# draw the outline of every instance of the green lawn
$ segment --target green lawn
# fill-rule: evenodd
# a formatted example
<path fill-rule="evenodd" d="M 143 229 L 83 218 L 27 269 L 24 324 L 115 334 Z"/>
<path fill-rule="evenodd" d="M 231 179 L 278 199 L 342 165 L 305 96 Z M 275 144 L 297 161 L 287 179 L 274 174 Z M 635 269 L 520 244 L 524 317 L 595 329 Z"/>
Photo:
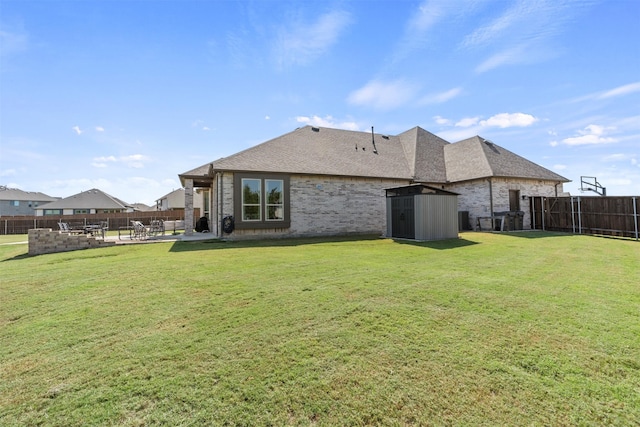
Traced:
<path fill-rule="evenodd" d="M 640 415 L 640 243 L 636 241 L 536 232 L 515 234 L 463 233 L 459 240 L 418 244 L 381 239 L 284 240 L 273 242 L 185 242 L 130 245 L 30 257 L 26 256 L 27 245 L 0 245 L 0 426 L 169 425 L 488 425 L 621 425 L 637 425 Z"/>

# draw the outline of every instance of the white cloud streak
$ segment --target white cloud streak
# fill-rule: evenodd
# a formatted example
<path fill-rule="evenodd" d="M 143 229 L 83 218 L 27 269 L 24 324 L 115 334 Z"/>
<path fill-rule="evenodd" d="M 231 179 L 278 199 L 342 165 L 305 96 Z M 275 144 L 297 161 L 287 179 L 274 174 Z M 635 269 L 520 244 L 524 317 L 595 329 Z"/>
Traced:
<path fill-rule="evenodd" d="M 353 92 L 348 97 L 346 101 L 353 105 L 364 106 L 368 106 L 378 110 L 391 110 L 400 107 L 413 99 L 418 88 L 415 84 L 409 83 L 403 80 L 398 80 L 387 82 L 376 80 L 372 80 L 363 87 Z"/>
<path fill-rule="evenodd" d="M 0 32 L 0 56 L 6 56 L 20 52 L 27 51 L 29 43 L 29 38 L 28 34 L 21 29 L 14 31 L 9 31 L 2 29 Z"/>
<path fill-rule="evenodd" d="M 324 118 L 316 115 L 310 117 L 304 116 L 299 116 L 295 118 L 298 123 L 303 123 L 307 125 L 332 128 L 350 130 L 358 131 L 359 127 L 356 122 L 350 121 L 340 121 L 336 119 L 329 115 L 325 116 Z"/>
<path fill-rule="evenodd" d="M 394 62 L 402 61 L 413 52 L 426 46 L 430 43 L 429 35 L 435 27 L 442 23 L 450 21 L 464 15 L 473 13 L 479 3 L 474 0 L 459 0 L 455 1 L 445 0 L 426 0 L 420 3 L 408 20 L 403 37 L 395 51 Z"/>
<path fill-rule="evenodd" d="M 446 102 L 458 96 L 462 93 L 462 88 L 456 87 L 444 92 L 439 93 L 435 94 L 431 94 L 424 97 L 418 103 L 422 105 L 434 104 L 438 104 Z"/>
<path fill-rule="evenodd" d="M 135 154 L 133 155 L 123 156 L 119 157 L 111 156 L 106 156 L 96 157 L 92 159 L 91 166 L 98 168 L 106 168 L 110 163 L 115 164 L 119 163 L 124 165 L 128 167 L 137 169 L 144 168 L 146 162 L 150 161 L 150 157 L 140 154 Z"/>
<path fill-rule="evenodd" d="M 343 31 L 351 22 L 351 15 L 344 11 L 333 11 L 319 17 L 315 23 L 301 22 L 291 23 L 288 28 L 282 28 L 279 32 L 273 49 L 278 65 L 284 68 L 295 65 L 306 65 L 312 62 L 325 53 L 335 44 Z"/>
<path fill-rule="evenodd" d="M 568 22 L 576 18 L 582 9 L 589 5 L 590 1 L 562 0 L 542 0 L 533 2 L 528 0 L 521 0 L 513 3 L 504 3 L 511 5 L 506 11 L 488 23 L 479 27 L 465 37 L 459 47 L 465 49 L 480 49 L 493 48 L 495 52 L 477 66 L 475 72 L 482 73 L 506 65 L 527 64 L 541 62 L 557 55 L 557 47 L 547 42 L 560 33 L 568 26 Z"/>
<path fill-rule="evenodd" d="M 612 89 L 601 94 L 596 97 L 600 99 L 605 99 L 615 97 L 627 95 L 636 92 L 640 92 L 640 82 L 637 82 L 625 85 Z"/>

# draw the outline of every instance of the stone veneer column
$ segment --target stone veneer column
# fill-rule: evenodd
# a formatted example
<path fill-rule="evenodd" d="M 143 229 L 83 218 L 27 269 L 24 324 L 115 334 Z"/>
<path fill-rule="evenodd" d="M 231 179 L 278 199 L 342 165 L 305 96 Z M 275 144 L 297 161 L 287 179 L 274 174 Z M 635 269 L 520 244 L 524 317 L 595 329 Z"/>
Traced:
<path fill-rule="evenodd" d="M 193 192 L 193 179 L 186 179 L 185 184 L 185 235 L 189 236 L 193 234 L 194 215 Z"/>

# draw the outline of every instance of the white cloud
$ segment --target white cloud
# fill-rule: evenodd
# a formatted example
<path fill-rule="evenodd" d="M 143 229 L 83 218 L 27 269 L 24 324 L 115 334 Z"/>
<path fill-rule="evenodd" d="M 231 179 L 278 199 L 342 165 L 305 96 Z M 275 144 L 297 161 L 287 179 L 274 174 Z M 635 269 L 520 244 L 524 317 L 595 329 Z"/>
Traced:
<path fill-rule="evenodd" d="M 13 176 L 16 174 L 16 170 L 14 169 L 3 169 L 5 170 L 0 170 L 0 176 L 5 177 L 9 176 Z"/>
<path fill-rule="evenodd" d="M 470 117 L 468 118 L 464 118 L 455 123 L 456 128 L 457 127 L 464 127 L 464 128 L 476 125 L 479 121 L 479 117 Z"/>
<path fill-rule="evenodd" d="M 582 96 L 571 99 L 567 101 L 571 103 L 588 101 L 596 99 L 596 100 L 600 100 L 617 97 L 627 95 L 636 92 L 640 91 L 640 82 L 636 82 L 621 86 L 608 90 L 601 92 L 592 93 Z"/>
<path fill-rule="evenodd" d="M 266 115 L 264 119 L 266 120 L 270 120 L 271 119 L 269 115 Z"/>
<path fill-rule="evenodd" d="M 437 124 L 442 125 L 449 125 L 452 123 L 451 120 L 444 118 L 440 116 L 434 116 L 433 118 Z"/>
<path fill-rule="evenodd" d="M 191 126 L 195 128 L 199 128 L 204 131 L 207 131 L 212 130 L 207 126 L 206 126 L 204 121 L 199 119 L 194 121 L 193 121 Z"/>
<path fill-rule="evenodd" d="M 91 165 L 97 168 L 106 168 L 108 165 L 108 163 L 120 163 L 125 165 L 131 168 L 143 168 L 145 163 L 151 159 L 149 157 L 141 154 L 133 154 L 135 155 L 123 156 L 119 157 L 111 156 L 105 156 L 97 157 L 93 158 Z"/>
<path fill-rule="evenodd" d="M 121 161 L 131 168 L 142 168 L 144 167 L 144 163 L 150 159 L 146 156 L 139 154 L 135 154 L 133 155 L 126 156 L 121 158 Z"/>
<path fill-rule="evenodd" d="M 307 125 L 341 129 L 358 131 L 359 127 L 356 122 L 350 121 L 339 121 L 335 120 L 332 116 L 328 115 L 323 118 L 315 115 L 311 117 L 301 116 L 296 117 L 296 121 L 299 123 L 303 123 Z"/>
<path fill-rule="evenodd" d="M 630 162 L 634 166 L 637 162 L 635 155 L 620 153 L 615 153 L 605 156 L 602 160 L 605 162 Z"/>
<path fill-rule="evenodd" d="M 402 106 L 411 100 L 418 89 L 417 85 L 412 84 L 402 80 L 398 80 L 387 82 L 376 80 L 372 80 L 363 87 L 353 92 L 348 96 L 347 100 L 350 104 L 364 106 L 369 106 L 375 109 L 384 110 L 390 110 Z"/>
<path fill-rule="evenodd" d="M 592 124 L 585 127 L 585 129 L 576 132 L 580 135 L 563 139 L 562 142 L 567 145 L 583 145 L 604 144 L 616 142 L 614 138 L 604 136 L 609 131 L 614 129 Z"/>
<path fill-rule="evenodd" d="M 100 156 L 102 157 L 97 157 L 93 159 L 93 161 L 98 162 L 115 162 L 117 161 L 116 157 L 112 156 Z"/>
<path fill-rule="evenodd" d="M 28 49 L 29 39 L 28 34 L 24 30 L 20 28 L 15 31 L 0 30 L 0 55 L 4 56 L 15 53 L 24 51 Z"/>
<path fill-rule="evenodd" d="M 462 47 L 473 47 L 486 44 L 492 41 L 513 25 L 517 20 L 521 19 L 521 8 L 517 5 L 512 8 L 489 24 L 478 28 L 464 38 L 462 43 Z"/>
<path fill-rule="evenodd" d="M 527 52 L 526 46 L 516 46 L 505 49 L 493 55 L 476 67 L 475 71 L 479 74 L 504 65 L 512 65 L 532 61 L 531 52 Z"/>
<path fill-rule="evenodd" d="M 460 10 L 456 7 L 450 7 L 452 6 L 449 1 L 427 0 L 421 3 L 410 18 L 407 25 L 409 33 L 414 35 L 426 32 L 427 31 L 436 24 L 443 19 L 454 10 Z"/>
<path fill-rule="evenodd" d="M 496 115 L 495 115 L 484 121 L 481 121 L 479 124 L 485 127 L 497 127 L 501 128 L 518 127 L 525 127 L 529 126 L 539 120 L 537 118 L 531 115 L 522 113 L 501 113 Z"/>
<path fill-rule="evenodd" d="M 454 128 L 435 133 L 439 136 L 449 142 L 455 142 L 463 140 L 474 136 L 479 134 L 482 130 L 480 126 L 472 126 L 474 127 L 460 128 Z"/>
<path fill-rule="evenodd" d="M 419 103 L 423 105 L 432 104 L 436 104 L 443 103 L 458 96 L 462 92 L 462 88 L 456 87 L 444 92 L 433 94 L 428 95 L 422 98 Z"/>
<path fill-rule="evenodd" d="M 75 126 L 72 129 L 77 135 L 81 135 L 84 131 L 79 128 L 81 127 L 77 126 Z"/>
<path fill-rule="evenodd" d="M 599 99 L 604 99 L 614 97 L 621 96 L 640 91 L 640 82 L 636 82 L 618 87 L 610 90 L 603 93 L 598 96 Z"/>
<path fill-rule="evenodd" d="M 537 63 L 556 56 L 558 51 L 557 44 L 550 44 L 549 40 L 568 28 L 570 21 L 576 19 L 584 8 L 589 7 L 589 2 L 569 0 L 545 1 L 523 1 L 500 3 L 510 6 L 502 14 L 489 23 L 482 25 L 466 36 L 460 46 L 465 49 L 496 48 L 497 52 L 476 67 L 476 72 L 481 73 L 505 65 Z"/>
<path fill-rule="evenodd" d="M 348 26 L 351 21 L 351 15 L 344 11 L 334 11 L 321 15 L 315 23 L 299 22 L 292 23 L 289 28 L 284 28 L 279 32 L 274 49 L 276 57 L 276 61 L 280 66 L 305 65 L 313 61 L 325 53 L 330 47 L 336 43 L 342 31 Z"/>
<path fill-rule="evenodd" d="M 98 132 L 103 132 L 106 130 L 101 126 L 96 126 L 95 129 Z"/>
<path fill-rule="evenodd" d="M 425 0 L 415 9 L 407 22 L 403 36 L 396 49 L 394 49 L 394 63 L 403 60 L 413 52 L 422 48 L 429 43 L 429 35 L 432 29 L 441 23 L 449 22 L 463 15 L 472 14 L 478 5 L 477 0 L 458 0 L 454 1 L 446 0 Z"/>
<path fill-rule="evenodd" d="M 557 164 L 553 166 L 553 169 L 556 170 L 560 171 L 565 170 L 567 169 L 567 165 L 561 164 Z"/>
<path fill-rule="evenodd" d="M 548 144 L 552 147 L 555 147 L 559 145 L 559 142 L 555 140 L 552 141 Z"/>

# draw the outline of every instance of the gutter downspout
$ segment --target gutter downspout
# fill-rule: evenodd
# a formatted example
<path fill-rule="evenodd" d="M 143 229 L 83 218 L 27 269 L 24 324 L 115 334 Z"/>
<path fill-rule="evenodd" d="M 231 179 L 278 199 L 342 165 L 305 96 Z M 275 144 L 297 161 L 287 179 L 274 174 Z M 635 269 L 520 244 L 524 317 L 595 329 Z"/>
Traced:
<path fill-rule="evenodd" d="M 217 197 L 217 207 L 216 211 L 217 227 L 217 237 L 222 239 L 222 227 L 223 207 L 223 203 L 222 190 L 223 186 L 222 181 L 223 172 L 216 172 Z"/>
<path fill-rule="evenodd" d="M 492 179 L 488 178 L 489 185 L 490 211 L 491 222 L 491 226 L 492 232 L 495 228 L 495 221 L 493 211 L 494 213 L 493 198 Z"/>

